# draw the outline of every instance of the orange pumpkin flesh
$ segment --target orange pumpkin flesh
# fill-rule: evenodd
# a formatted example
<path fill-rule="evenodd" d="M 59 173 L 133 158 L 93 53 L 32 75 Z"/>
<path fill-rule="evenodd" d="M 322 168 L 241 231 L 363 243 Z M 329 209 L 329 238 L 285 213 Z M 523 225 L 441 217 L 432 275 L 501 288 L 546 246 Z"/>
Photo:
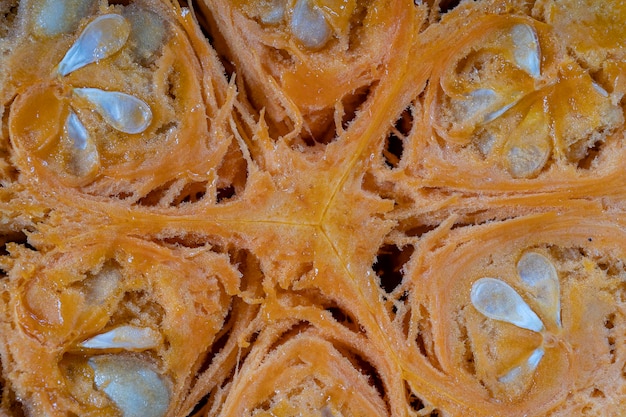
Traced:
<path fill-rule="evenodd" d="M 618 415 L 626 406 L 624 320 L 626 237 L 624 149 L 624 6 L 616 2 L 495 1 L 443 2 L 332 0 L 201 1 L 182 4 L 165 0 L 116 2 L 29 0 L 8 2 L 0 28 L 2 119 L 0 123 L 0 415 L 97 416 L 535 416 Z M 118 29 L 85 39 L 103 20 Z M 147 118 L 138 129 L 134 115 Z"/>

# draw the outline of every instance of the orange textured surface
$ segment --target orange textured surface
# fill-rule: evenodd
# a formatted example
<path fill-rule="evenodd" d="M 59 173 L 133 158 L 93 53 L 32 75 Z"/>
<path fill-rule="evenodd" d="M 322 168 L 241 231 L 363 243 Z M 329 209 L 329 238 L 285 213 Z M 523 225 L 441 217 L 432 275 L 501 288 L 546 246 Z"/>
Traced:
<path fill-rule="evenodd" d="M 626 182 L 624 134 L 626 7 L 616 1 L 551 0 L 523 1 L 204 0 L 181 3 L 164 0 L 10 0 L 0 3 L 0 97 L 3 103 L 0 131 L 0 416 L 321 416 L 614 416 L 626 410 Z"/>

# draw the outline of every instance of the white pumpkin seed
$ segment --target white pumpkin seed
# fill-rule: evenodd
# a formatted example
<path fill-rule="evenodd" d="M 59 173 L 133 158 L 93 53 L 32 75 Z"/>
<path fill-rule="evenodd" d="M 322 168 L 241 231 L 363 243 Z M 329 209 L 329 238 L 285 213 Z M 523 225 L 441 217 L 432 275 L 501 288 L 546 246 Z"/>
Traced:
<path fill-rule="evenodd" d="M 538 347 L 540 348 L 535 349 L 531 355 L 527 360 L 528 369 L 533 372 L 537 367 L 544 355 L 544 350 L 542 347 Z"/>
<path fill-rule="evenodd" d="M 559 326 L 561 325 L 560 316 L 560 286 L 557 272 L 553 264 L 544 256 L 535 252 L 527 252 L 519 260 L 517 266 L 517 270 L 521 280 L 531 287 L 533 294 L 544 310 L 552 315 Z"/>
<path fill-rule="evenodd" d="M 530 26 L 526 24 L 517 24 L 511 28 L 511 35 L 514 46 L 514 58 L 518 66 L 528 72 L 532 77 L 537 78 L 541 76 L 540 67 L 540 58 L 541 54 L 540 47 L 537 35 L 534 29 Z"/>
<path fill-rule="evenodd" d="M 114 128 L 123 132 L 133 134 L 142 132 L 148 127 L 152 119 L 152 113 L 150 107 L 146 103 L 139 99 L 126 93 L 105 91 L 97 88 L 75 88 L 73 91 L 75 95 L 86 99 L 93 104 L 100 115 Z"/>
<path fill-rule="evenodd" d="M 468 117 L 472 117 L 475 115 L 479 115 L 484 112 L 493 105 L 497 98 L 496 92 L 491 89 L 483 88 L 472 91 L 466 95 L 467 98 L 463 104 L 468 114 Z"/>
<path fill-rule="evenodd" d="M 310 3 L 309 0 L 298 0 L 293 10 L 290 27 L 293 34 L 304 46 L 310 49 L 318 49 L 324 46 L 331 36 L 331 29 L 324 15 L 321 10 Z"/>
<path fill-rule="evenodd" d="M 94 381 L 97 388 L 105 393 L 116 405 L 121 410 L 123 417 L 162 417 L 168 410 L 170 399 L 170 392 L 165 382 L 147 363 L 137 358 L 118 355 L 103 355 L 90 358 L 88 362 L 94 371 L 95 375 Z"/>
<path fill-rule="evenodd" d="M 543 348 L 539 347 L 532 352 L 523 365 L 518 366 L 512 369 L 504 375 L 497 379 L 503 383 L 509 383 L 513 382 L 517 379 L 524 374 L 528 374 L 534 372 L 538 366 L 545 353 Z"/>
<path fill-rule="evenodd" d="M 606 98 L 610 97 L 609 96 L 609 93 L 602 87 L 597 83 L 593 81 L 592 80 L 592 85 L 595 90 L 601 95 Z"/>
<path fill-rule="evenodd" d="M 475 308 L 484 315 L 489 318 L 510 323 L 522 328 L 538 332 L 544 331 L 544 327 L 542 322 L 517 292 L 516 290 L 501 280 L 493 278 L 481 278 L 473 284 L 470 294 L 471 301 Z"/>
<path fill-rule="evenodd" d="M 485 115 L 484 120 L 483 118 L 483 123 L 487 123 L 492 121 L 496 119 L 505 113 L 511 108 L 517 104 L 519 100 L 514 100 L 514 101 L 504 106 L 499 109 Z"/>
<path fill-rule="evenodd" d="M 85 150 L 89 142 L 89 134 L 87 130 L 78 117 L 73 111 L 70 111 L 65 124 L 65 129 L 69 137 L 73 142 L 76 149 L 81 150 Z"/>
<path fill-rule="evenodd" d="M 87 176 L 95 171 L 99 165 L 99 154 L 95 144 L 91 138 L 86 128 L 82 123 L 74 111 L 70 110 L 65 122 L 64 128 L 65 134 L 72 144 L 72 149 L 69 168 L 72 174 L 82 177 Z"/>
<path fill-rule="evenodd" d="M 524 118 L 513 131 L 509 134 L 504 148 L 505 164 L 510 174 L 515 178 L 530 178 L 539 174 L 546 164 L 552 152 L 552 140 L 550 134 L 550 126 L 548 118 L 543 109 L 541 101 L 531 107 Z"/>
<path fill-rule="evenodd" d="M 155 330 L 149 328 L 130 325 L 123 325 L 106 332 L 95 336 L 81 343 L 80 347 L 91 349 L 120 349 L 140 351 L 154 348 L 160 345 L 162 341 L 161 334 Z"/>
<path fill-rule="evenodd" d="M 57 70 L 60 75 L 64 76 L 89 64 L 97 62 L 112 55 L 121 49 L 127 41 L 130 31 L 130 25 L 124 17 L 116 14 L 106 14 L 98 17 L 88 24 L 79 37 L 68 51 L 58 66 Z"/>

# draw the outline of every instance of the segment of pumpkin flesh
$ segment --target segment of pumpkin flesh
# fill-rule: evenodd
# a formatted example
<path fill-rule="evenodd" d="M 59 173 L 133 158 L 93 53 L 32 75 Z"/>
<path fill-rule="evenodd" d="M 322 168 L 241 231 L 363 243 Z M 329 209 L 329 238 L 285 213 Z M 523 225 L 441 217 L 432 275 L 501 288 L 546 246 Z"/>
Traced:
<path fill-rule="evenodd" d="M 572 62 L 554 68 L 551 54 L 557 54 L 552 44 L 547 44 L 546 51 L 542 51 L 541 39 L 545 38 L 546 28 L 539 26 L 535 28 L 527 23 L 503 20 L 497 23 L 484 19 L 484 32 L 476 31 L 476 38 L 468 37 L 467 42 L 460 42 L 456 53 L 447 64 L 451 67 L 442 73 L 441 86 L 444 94 L 440 99 L 443 106 L 436 127 L 443 138 L 452 143 L 466 146 L 474 144 L 491 164 L 502 167 L 512 178 L 535 178 L 546 170 L 548 160 L 565 158 L 563 163 L 579 164 L 592 148 L 623 122 L 623 115 L 605 89 L 598 84 L 576 63 Z M 539 27 L 543 37 L 538 36 Z"/>

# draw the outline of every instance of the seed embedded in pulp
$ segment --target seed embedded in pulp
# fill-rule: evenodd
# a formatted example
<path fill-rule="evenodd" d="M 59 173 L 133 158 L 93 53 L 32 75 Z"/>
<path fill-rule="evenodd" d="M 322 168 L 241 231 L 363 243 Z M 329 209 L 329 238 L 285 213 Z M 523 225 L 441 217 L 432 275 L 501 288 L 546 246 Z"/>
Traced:
<path fill-rule="evenodd" d="M 170 399 L 170 393 L 166 383 L 147 363 L 140 359 L 121 355 L 103 355 L 90 358 L 88 362 L 94 371 L 95 376 L 94 381 L 97 388 L 105 393 L 116 405 L 122 412 L 123 417 L 162 417 L 168 410 Z"/>
<path fill-rule="evenodd" d="M 162 339 L 161 335 L 157 331 L 150 328 L 130 325 L 124 325 L 115 328 L 109 331 L 95 336 L 81 343 L 80 347 L 91 349 L 119 349 L 140 351 L 155 348 L 161 344 Z"/>
<path fill-rule="evenodd" d="M 68 51 L 58 66 L 57 71 L 59 75 L 64 76 L 89 64 L 94 63 L 111 56 L 118 51 L 125 45 L 130 33 L 130 25 L 124 17 L 116 14 L 106 14 L 98 17 L 88 24 L 79 37 Z"/>
<path fill-rule="evenodd" d="M 111 126 L 120 131 L 125 133 L 134 134 L 144 131 L 149 125 L 152 119 L 152 113 L 150 107 L 146 103 L 139 99 L 126 93 L 105 91 L 97 88 L 76 88 L 72 90 L 76 96 L 84 98 L 95 105 L 97 111 Z"/>
<path fill-rule="evenodd" d="M 73 142 L 76 149 L 81 150 L 86 150 L 89 140 L 89 134 L 87 130 L 78 117 L 72 110 L 70 112 L 66 120 L 65 128 L 69 137 Z"/>
<path fill-rule="evenodd" d="M 331 29 L 324 15 L 321 10 L 310 3 L 309 0 L 298 0 L 294 8 L 291 20 L 291 30 L 295 37 L 306 47 L 312 49 L 318 49 L 325 45 L 331 35 Z"/>
<path fill-rule="evenodd" d="M 538 332 L 544 331 L 544 327 L 542 321 L 514 289 L 509 285 L 498 279 L 490 278 L 481 278 L 473 284 L 470 294 L 471 300 L 475 308 L 485 316 L 493 319 L 510 323 L 522 328 Z"/>
<path fill-rule="evenodd" d="M 535 78 L 539 78 L 541 74 L 540 67 L 541 54 L 540 47 L 537 35 L 533 28 L 526 24 L 517 24 L 511 30 L 511 36 L 513 40 L 514 47 L 514 57 L 518 66 L 523 69 Z"/>
<path fill-rule="evenodd" d="M 534 372 L 538 366 L 545 353 L 544 349 L 540 347 L 534 350 L 524 363 L 520 365 L 515 367 L 499 378 L 497 379 L 503 383 L 511 383 L 522 376 L 524 373 L 528 374 Z"/>
<path fill-rule="evenodd" d="M 533 289 L 535 297 L 545 311 L 550 312 L 556 323 L 560 326 L 561 322 L 560 315 L 560 286 L 557 272 L 553 264 L 544 256 L 535 252 L 528 252 L 521 257 L 517 264 L 517 270 L 521 280 L 527 284 Z"/>

